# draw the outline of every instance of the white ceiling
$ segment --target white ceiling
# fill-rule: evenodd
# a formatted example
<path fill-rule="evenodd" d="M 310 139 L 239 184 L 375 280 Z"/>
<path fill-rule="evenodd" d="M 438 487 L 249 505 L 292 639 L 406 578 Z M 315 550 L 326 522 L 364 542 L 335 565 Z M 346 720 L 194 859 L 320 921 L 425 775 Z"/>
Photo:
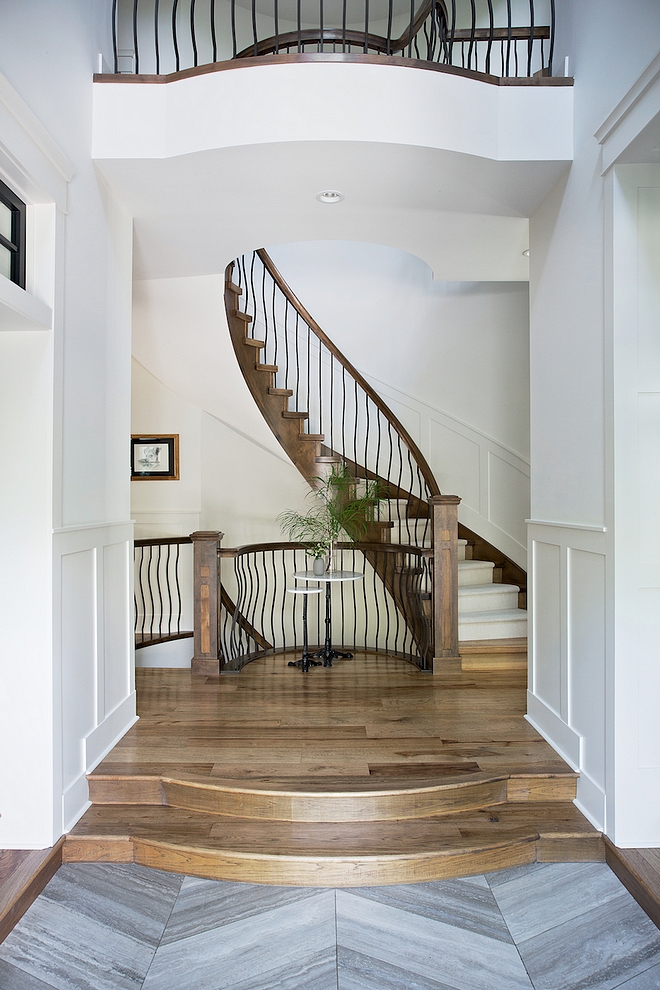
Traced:
<path fill-rule="evenodd" d="M 527 221 L 569 165 L 563 161 L 497 161 L 435 148 L 356 141 L 309 141 L 227 147 L 160 159 L 100 159 L 96 163 L 134 217 L 136 279 L 176 277 L 219 273 L 239 253 L 266 244 L 313 240 L 357 240 L 384 244 L 411 252 L 429 263 L 437 280 L 527 280 L 528 264 L 522 253 L 527 246 Z M 336 206 L 317 203 L 316 194 L 324 188 L 340 189 L 346 199 Z"/>

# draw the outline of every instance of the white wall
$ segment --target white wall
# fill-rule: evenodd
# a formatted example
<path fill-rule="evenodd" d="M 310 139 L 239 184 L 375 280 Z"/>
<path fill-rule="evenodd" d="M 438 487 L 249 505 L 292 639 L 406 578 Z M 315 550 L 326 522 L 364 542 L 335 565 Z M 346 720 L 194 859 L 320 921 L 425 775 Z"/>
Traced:
<path fill-rule="evenodd" d="M 201 496 L 201 409 L 184 400 L 162 384 L 134 358 L 132 368 L 131 431 L 135 435 L 179 434 L 179 466 L 180 480 L 140 480 L 131 482 L 131 515 L 135 522 L 135 538 L 187 535 L 200 528 Z"/>
<path fill-rule="evenodd" d="M 133 433 L 179 433 L 180 481 L 132 481 L 132 512 L 136 522 L 136 536 L 186 535 L 198 528 L 225 532 L 223 545 L 227 547 L 281 539 L 277 515 L 285 509 L 302 507 L 307 485 L 274 440 L 275 450 L 269 450 L 248 435 L 172 391 L 135 359 L 133 363 Z M 219 377 L 216 384 L 217 402 L 222 402 L 223 379 Z M 196 328 L 194 322 L 188 321 L 188 331 L 194 336 Z M 248 394 L 246 400 L 250 413 L 254 402 Z M 177 280 L 180 289 L 185 290 L 185 280 Z M 136 333 L 141 322 L 136 318 Z M 164 355 L 159 347 L 159 360 Z"/>
<path fill-rule="evenodd" d="M 131 590 L 128 453 L 130 374 L 131 218 L 91 164 L 91 77 L 99 51 L 109 53 L 109 4 L 67 0 L 57 4 L 36 0 L 29 4 L 4 5 L 0 47 L 0 175 L 29 203 L 28 276 L 24 302 L 11 300 L 14 310 L 44 330 L 0 334 L 1 349 L 4 464 L 12 479 L 1 487 L 2 553 L 0 559 L 4 685 L 0 714 L 2 742 L 0 845 L 4 848 L 50 846 L 87 806 L 86 774 L 132 722 L 135 709 L 132 672 Z M 0 328 L 8 325 L 7 309 L 0 310 Z"/>
<path fill-rule="evenodd" d="M 557 65 L 569 56 L 569 72 L 575 76 L 575 159 L 567 178 L 559 183 L 530 221 L 531 357 L 531 522 L 529 532 L 532 612 L 529 710 L 532 721 L 581 772 L 577 802 L 620 846 L 660 845 L 660 790 L 642 784 L 642 777 L 630 768 L 649 756 L 637 748 L 636 721 L 640 723 L 640 740 L 657 720 L 657 706 L 644 707 L 633 686 L 637 683 L 636 634 L 625 642 L 614 630 L 644 628 L 653 608 L 652 598 L 640 596 L 637 616 L 627 596 L 619 597 L 619 574 L 628 576 L 638 551 L 638 541 L 625 538 L 636 512 L 624 523 L 636 490 L 644 502 L 656 481 L 655 476 L 626 469 L 630 456 L 637 462 L 637 383 L 624 376 L 628 412 L 615 444 L 617 383 L 636 346 L 635 328 L 629 325 L 626 353 L 614 353 L 609 343 L 613 298 L 621 290 L 604 243 L 604 230 L 612 224 L 614 181 L 601 177 L 601 151 L 595 133 L 656 53 L 660 34 L 660 7 L 648 0 L 622 6 L 612 0 L 583 0 L 578 4 L 563 0 L 558 5 Z M 614 512 L 618 477 L 630 494 L 625 514 Z"/>

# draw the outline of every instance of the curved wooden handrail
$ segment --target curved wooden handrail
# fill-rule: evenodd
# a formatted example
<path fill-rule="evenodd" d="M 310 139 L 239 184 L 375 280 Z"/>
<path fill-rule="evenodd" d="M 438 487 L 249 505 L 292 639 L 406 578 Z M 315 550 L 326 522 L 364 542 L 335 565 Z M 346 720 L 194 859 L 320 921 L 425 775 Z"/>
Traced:
<path fill-rule="evenodd" d="M 276 267 L 265 249 L 257 249 L 257 254 L 282 293 L 314 333 L 366 393 L 403 441 L 413 456 L 428 488 L 430 497 L 441 494 L 438 484 L 429 465 L 421 451 L 409 433 L 383 400 L 360 373 L 348 360 L 321 328 L 290 288 Z"/>
<path fill-rule="evenodd" d="M 290 32 L 265 39 L 244 49 L 235 56 L 238 59 L 242 58 L 272 54 L 291 46 L 310 44 L 336 44 L 361 46 L 381 54 L 394 54 L 408 48 L 435 7 L 440 13 L 440 17 L 447 25 L 447 14 L 444 0 L 425 0 L 413 21 L 398 39 L 392 39 L 358 30 L 346 30 L 342 28 L 316 28 Z"/>
<path fill-rule="evenodd" d="M 225 610 L 229 613 L 240 628 L 264 650 L 273 650 L 273 644 L 269 643 L 238 609 L 226 590 L 222 584 L 220 587 L 220 603 Z"/>
<path fill-rule="evenodd" d="M 432 549 L 402 544 L 375 543 L 359 541 L 350 542 L 339 541 L 334 544 L 335 549 L 347 551 L 354 549 L 365 551 L 380 551 L 392 553 L 408 553 L 423 557 L 430 557 L 434 554 Z M 232 559 L 250 553 L 291 550 L 305 551 L 306 547 L 305 543 L 285 542 L 269 542 L 245 545 L 235 548 L 223 548 L 219 550 L 219 556 Z"/>

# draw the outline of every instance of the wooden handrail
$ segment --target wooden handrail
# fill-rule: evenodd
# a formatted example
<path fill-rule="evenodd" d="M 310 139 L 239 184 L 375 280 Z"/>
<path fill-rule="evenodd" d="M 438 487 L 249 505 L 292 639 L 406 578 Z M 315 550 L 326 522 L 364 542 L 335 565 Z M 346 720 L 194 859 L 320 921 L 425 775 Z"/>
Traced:
<path fill-rule="evenodd" d="M 268 642 L 237 608 L 235 604 L 222 584 L 220 586 L 220 604 L 232 617 L 244 632 L 260 646 L 264 650 L 270 650 L 274 648 L 272 644 Z"/>
<path fill-rule="evenodd" d="M 245 48 L 236 55 L 236 59 L 264 56 L 283 52 L 289 47 L 317 44 L 339 44 L 366 48 L 379 54 L 393 55 L 406 49 L 410 46 L 435 7 L 441 10 L 441 19 L 447 24 L 446 10 L 443 3 L 438 0 L 425 0 L 414 21 L 399 38 L 390 40 L 383 36 L 356 30 L 345 30 L 341 28 L 315 28 L 289 32 L 267 38 Z M 526 26 L 528 27 L 456 29 L 442 40 L 452 44 L 472 41 L 503 41 L 548 40 L 551 36 L 550 26 Z"/>
<path fill-rule="evenodd" d="M 186 537 L 160 537 L 144 539 L 134 539 L 134 547 L 139 547 L 165 545 L 182 545 L 192 543 L 192 539 L 188 536 Z"/>
<path fill-rule="evenodd" d="M 256 252 L 280 290 L 314 333 L 366 393 L 404 442 L 413 456 L 428 488 L 430 497 L 441 494 L 432 471 L 421 451 L 407 430 L 377 393 L 325 333 L 289 287 L 264 248 L 260 248 Z"/>
<path fill-rule="evenodd" d="M 417 547 L 406 544 L 386 543 L 376 543 L 359 541 L 351 542 L 339 542 L 334 543 L 335 549 L 347 551 L 354 549 L 370 551 L 381 551 L 395 553 L 407 552 L 422 557 L 430 557 L 434 554 L 432 548 Z M 275 550 L 305 550 L 306 545 L 301 543 L 281 541 L 283 542 L 269 542 L 245 545 L 235 548 L 219 548 L 218 556 L 222 558 L 233 558 L 250 553 L 267 552 Z"/>
<path fill-rule="evenodd" d="M 413 22 L 398 39 L 392 39 L 388 41 L 386 37 L 354 30 L 346 30 L 341 28 L 306 29 L 299 31 L 293 31 L 266 39 L 247 47 L 237 54 L 236 59 L 269 54 L 294 45 L 316 44 L 334 44 L 339 43 L 360 46 L 386 54 L 391 54 L 405 50 L 416 36 L 435 6 L 441 10 L 446 24 L 446 11 L 443 0 L 425 0 Z M 458 38 L 459 32 L 455 32 L 454 37 Z"/>

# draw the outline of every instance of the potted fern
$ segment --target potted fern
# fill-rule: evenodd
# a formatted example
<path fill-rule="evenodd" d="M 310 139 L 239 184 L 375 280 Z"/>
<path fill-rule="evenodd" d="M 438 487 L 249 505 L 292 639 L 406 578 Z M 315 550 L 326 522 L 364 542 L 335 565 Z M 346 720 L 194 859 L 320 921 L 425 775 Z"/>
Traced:
<path fill-rule="evenodd" d="M 316 479 L 319 484 L 308 493 L 309 511 L 303 514 L 288 509 L 278 517 L 283 533 L 293 542 L 303 543 L 306 553 L 314 558 L 314 572 L 320 575 L 332 569 L 334 546 L 337 541 L 344 539 L 354 542 L 364 538 L 375 515 L 376 509 L 382 498 L 380 484 L 376 481 L 367 481 L 358 495 L 356 479 L 349 473 L 344 465 L 335 465 L 328 477 Z"/>

